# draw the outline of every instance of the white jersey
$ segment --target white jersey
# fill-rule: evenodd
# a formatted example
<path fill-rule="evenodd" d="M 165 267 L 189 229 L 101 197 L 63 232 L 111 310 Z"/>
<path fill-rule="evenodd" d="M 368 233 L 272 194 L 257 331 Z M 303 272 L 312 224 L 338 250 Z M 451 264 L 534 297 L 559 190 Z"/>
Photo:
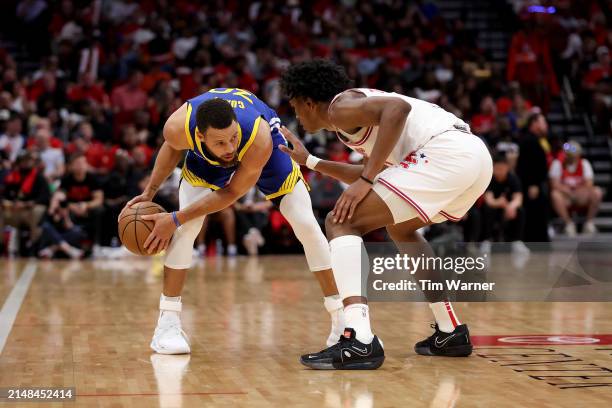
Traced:
<path fill-rule="evenodd" d="M 453 114 L 444 110 L 435 104 L 396 93 L 390 93 L 374 89 L 356 88 L 347 91 L 359 92 L 368 97 L 378 97 L 401 98 L 410 104 L 412 108 L 407 118 L 399 139 L 385 162 L 389 165 L 397 165 L 401 162 L 411 153 L 421 148 L 434 137 L 451 130 L 457 130 L 470 133 L 469 126 Z M 354 134 L 350 134 L 339 129 L 336 131 L 340 140 L 348 147 L 360 153 L 366 157 L 370 156 L 378 135 L 379 126 L 362 128 Z M 342 93 L 337 95 L 330 104 L 334 103 Z"/>

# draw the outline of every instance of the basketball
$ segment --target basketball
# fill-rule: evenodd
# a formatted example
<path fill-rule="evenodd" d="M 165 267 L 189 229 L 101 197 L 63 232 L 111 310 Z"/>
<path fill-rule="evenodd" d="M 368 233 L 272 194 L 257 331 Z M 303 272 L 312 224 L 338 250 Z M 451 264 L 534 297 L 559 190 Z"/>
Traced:
<path fill-rule="evenodd" d="M 138 202 L 131 207 L 125 209 L 120 215 L 118 225 L 118 234 L 121 241 L 126 248 L 131 252 L 138 255 L 150 255 L 144 247 L 144 243 L 155 225 L 154 221 L 145 221 L 140 216 L 166 212 L 162 206 L 152 202 Z"/>

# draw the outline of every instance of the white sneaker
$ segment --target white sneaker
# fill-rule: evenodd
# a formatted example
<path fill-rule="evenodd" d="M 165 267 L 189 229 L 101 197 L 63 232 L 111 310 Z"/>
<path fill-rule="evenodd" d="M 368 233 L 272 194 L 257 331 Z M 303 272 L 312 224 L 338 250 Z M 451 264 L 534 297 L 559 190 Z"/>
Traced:
<path fill-rule="evenodd" d="M 248 255 L 253 256 L 257 255 L 258 253 L 258 246 L 256 241 L 256 237 L 251 233 L 249 231 L 243 238 L 243 244 L 247 251 Z"/>
<path fill-rule="evenodd" d="M 160 316 L 150 346 L 156 352 L 162 354 L 186 354 L 190 353 L 190 344 L 187 336 L 182 329 L 179 314 L 182 308 L 181 302 L 164 300 L 163 294 L 160 303 Z"/>
<path fill-rule="evenodd" d="M 577 233 L 576 232 L 576 227 L 574 223 L 572 222 L 565 224 L 565 234 L 569 237 L 575 237 Z"/>
<path fill-rule="evenodd" d="M 237 250 L 237 246 L 234 244 L 229 244 L 227 247 L 227 256 L 232 257 L 236 256 L 238 252 Z"/>
<path fill-rule="evenodd" d="M 586 221 L 583 227 L 583 234 L 594 234 L 598 232 L 598 230 L 597 228 L 592 221 Z"/>
<path fill-rule="evenodd" d="M 48 247 L 43 249 L 38 252 L 38 256 L 41 258 L 45 258 L 48 259 L 53 258 L 54 254 L 55 256 L 55 251 L 52 247 Z"/>
<path fill-rule="evenodd" d="M 516 254 L 529 254 L 530 250 L 522 241 L 518 240 L 519 241 L 513 241 L 512 244 L 512 252 Z"/>
<path fill-rule="evenodd" d="M 68 256 L 72 259 L 81 259 L 83 256 L 84 255 L 84 251 L 78 248 L 70 246 L 67 250 Z"/>

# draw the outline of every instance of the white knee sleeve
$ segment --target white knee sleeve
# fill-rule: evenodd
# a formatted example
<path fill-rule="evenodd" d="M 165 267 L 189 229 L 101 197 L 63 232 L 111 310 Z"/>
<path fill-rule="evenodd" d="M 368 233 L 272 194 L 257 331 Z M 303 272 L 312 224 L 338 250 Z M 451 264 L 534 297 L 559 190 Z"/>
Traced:
<path fill-rule="evenodd" d="M 280 210 L 283 215 L 291 225 L 296 236 L 303 246 L 309 269 L 314 272 L 329 269 L 331 265 L 329 244 L 318 223 L 313 213 L 311 201 L 309 194 L 303 182 L 299 181 L 294 188 L 292 192 L 283 197 L 280 203 Z"/>
<path fill-rule="evenodd" d="M 166 252 L 165 266 L 174 269 L 186 269 L 191 268 L 194 242 L 202 226 L 205 216 L 203 216 L 185 223 L 178 228 L 174 234 L 171 242 Z M 179 207 L 183 209 L 211 192 L 211 190 L 203 187 L 194 187 L 184 180 L 182 180 L 179 190 Z"/>

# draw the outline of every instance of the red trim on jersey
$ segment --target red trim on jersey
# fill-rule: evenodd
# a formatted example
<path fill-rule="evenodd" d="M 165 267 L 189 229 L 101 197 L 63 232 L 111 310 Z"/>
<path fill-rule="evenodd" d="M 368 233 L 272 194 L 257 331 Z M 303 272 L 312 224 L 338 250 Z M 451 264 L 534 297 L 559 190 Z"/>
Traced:
<path fill-rule="evenodd" d="M 458 326 L 456 317 L 453 310 L 451 305 L 448 301 L 444 301 L 445 306 L 450 318 L 451 322 L 455 328 L 456 327 Z"/>
<path fill-rule="evenodd" d="M 413 200 L 387 181 L 379 177 L 378 181 L 401 198 L 409 203 L 419 214 L 421 219 L 429 224 L 431 221 L 427 215 L 424 210 L 422 210 L 418 204 L 413 201 Z"/>
<path fill-rule="evenodd" d="M 354 143 L 349 143 L 350 146 L 359 146 L 365 143 L 371 134 L 373 129 L 373 127 L 368 127 L 367 130 L 362 138 L 358 141 Z"/>
<path fill-rule="evenodd" d="M 461 221 L 461 218 L 455 217 L 449 214 L 444 211 L 439 211 L 440 214 L 449 220 L 454 222 L 458 222 Z"/>

